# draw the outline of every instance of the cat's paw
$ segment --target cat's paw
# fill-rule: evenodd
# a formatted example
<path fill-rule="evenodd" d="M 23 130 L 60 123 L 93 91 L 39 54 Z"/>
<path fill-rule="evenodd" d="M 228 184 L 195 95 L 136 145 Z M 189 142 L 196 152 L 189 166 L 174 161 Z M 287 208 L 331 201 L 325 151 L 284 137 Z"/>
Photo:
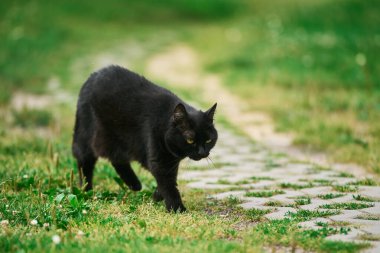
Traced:
<path fill-rule="evenodd" d="M 157 189 L 156 189 L 154 193 L 153 194 L 153 201 L 158 202 L 162 201 L 164 199 L 160 193 L 159 193 Z"/>
<path fill-rule="evenodd" d="M 182 213 L 186 211 L 186 210 L 185 206 L 181 203 L 175 202 L 177 203 L 166 203 L 166 208 L 168 212 L 177 212 Z"/>
<path fill-rule="evenodd" d="M 140 181 L 138 179 L 137 181 L 127 184 L 129 188 L 133 191 L 140 191 L 142 189 L 142 185 Z"/>

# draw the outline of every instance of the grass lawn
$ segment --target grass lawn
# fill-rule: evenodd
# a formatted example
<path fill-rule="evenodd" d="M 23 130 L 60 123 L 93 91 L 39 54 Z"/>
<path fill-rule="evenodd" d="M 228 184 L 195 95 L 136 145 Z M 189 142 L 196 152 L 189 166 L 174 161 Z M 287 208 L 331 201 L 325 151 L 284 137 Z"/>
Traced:
<path fill-rule="evenodd" d="M 130 50 L 129 57 L 135 70 L 144 71 L 145 60 L 155 52 L 178 42 L 184 42 L 195 48 L 201 54 L 204 71 L 216 73 L 221 76 L 226 87 L 249 103 L 251 110 L 263 110 L 273 115 L 278 130 L 295 132 L 297 144 L 327 151 L 336 161 L 357 162 L 373 172 L 380 173 L 380 126 L 378 120 L 380 108 L 379 64 L 376 59 L 380 42 L 377 25 L 380 21 L 376 11 L 380 5 L 375 1 L 290 1 L 286 2 L 213 0 L 174 1 L 116 1 L 34 1 L 16 0 L 0 2 L 0 105 L 0 164 L 0 249 L 5 252 L 81 251 L 102 252 L 109 251 L 128 252 L 177 251 L 186 252 L 260 252 L 264 249 L 274 251 L 283 248 L 322 252 L 355 252 L 366 245 L 326 241 L 324 237 L 341 231 L 324 226 L 318 231 L 301 230 L 297 224 L 313 217 L 323 217 L 324 213 L 289 214 L 289 219 L 269 221 L 262 217 L 267 213 L 261 210 L 246 211 L 236 207 L 236 200 L 216 201 L 207 199 L 207 191 L 181 189 L 188 212 L 184 214 L 168 214 L 162 204 L 153 203 L 151 198 L 155 185 L 153 178 L 136 164 L 134 166 L 143 183 L 143 191 L 134 194 L 117 183 L 116 174 L 109 164 L 103 161 L 97 165 L 94 191 L 86 194 L 77 188 L 76 166 L 70 151 L 75 102 L 67 99 L 51 107 L 16 111 L 10 105 L 13 95 L 19 92 L 50 95 L 57 91 L 48 86 L 54 76 L 59 79 L 58 92 L 66 92 L 75 97 L 82 83 L 92 70 L 92 58 L 85 57 L 115 48 L 116 52 L 121 44 L 138 44 L 141 51 Z M 337 191 L 354 192 L 356 186 L 348 186 Z M 285 188 L 297 187 L 289 184 Z"/>

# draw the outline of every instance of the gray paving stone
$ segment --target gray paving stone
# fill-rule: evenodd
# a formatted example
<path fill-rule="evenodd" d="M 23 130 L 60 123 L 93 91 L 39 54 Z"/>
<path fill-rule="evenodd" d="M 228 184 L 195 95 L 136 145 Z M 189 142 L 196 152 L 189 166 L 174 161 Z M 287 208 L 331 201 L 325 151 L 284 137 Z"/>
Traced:
<path fill-rule="evenodd" d="M 265 198 L 260 198 L 248 197 L 244 197 L 243 199 L 248 202 L 238 205 L 244 208 L 244 209 L 261 208 L 273 209 L 273 207 L 267 207 L 263 205 L 267 202 L 267 199 Z"/>
<path fill-rule="evenodd" d="M 353 202 L 358 202 L 351 196 L 359 194 L 380 201 L 380 186 L 358 186 L 358 193 L 345 193 L 342 197 L 330 199 L 320 199 L 317 195 L 336 193 L 331 186 L 319 186 L 318 180 L 327 180 L 336 185 L 344 185 L 358 180 L 358 178 L 339 177 L 339 172 L 333 169 L 317 170 L 315 165 L 305 162 L 296 163 L 286 156 L 281 156 L 259 144 L 253 144 L 249 141 L 225 129 L 220 129 L 218 146 L 212 151 L 212 159 L 214 164 L 227 164 L 215 169 L 212 164 L 205 160 L 199 162 L 187 161 L 181 166 L 179 178 L 183 180 L 188 180 L 187 186 L 191 188 L 210 189 L 218 189 L 223 192 L 211 195 L 212 198 L 221 199 L 235 196 L 244 202 L 238 205 L 246 209 L 273 210 L 264 216 L 269 219 L 284 219 L 288 212 L 296 212 L 300 209 L 309 210 L 330 210 L 319 207 L 325 204 Z M 320 229 L 315 223 L 319 221 L 328 223 L 335 222 L 350 222 L 352 231 L 347 234 L 340 234 L 329 236 L 329 240 L 354 241 L 360 242 L 362 234 L 380 235 L 380 221 L 374 220 L 359 219 L 358 217 L 364 217 L 370 215 L 380 215 L 380 202 L 375 202 L 375 206 L 359 210 L 341 210 L 341 214 L 323 218 L 317 218 L 299 224 L 306 229 Z M 286 193 L 264 198 L 250 197 L 245 196 L 246 192 L 281 189 L 281 183 L 289 183 L 308 186 L 309 182 L 313 182 L 313 186 L 302 189 L 282 189 Z M 277 201 L 285 205 L 291 205 L 301 196 L 310 197 L 311 204 L 294 207 L 273 207 L 264 205 L 270 201 Z M 380 242 L 371 242 L 375 247 L 365 252 L 380 252 Z M 269 177 L 273 180 L 256 180 L 251 177 Z M 186 170 L 194 166 L 203 168 L 201 170 Z M 235 187 L 243 190 L 230 190 Z"/>
<path fill-rule="evenodd" d="M 320 222 L 325 223 L 331 223 L 331 220 L 326 218 L 316 218 L 311 220 L 299 223 L 299 225 L 305 228 L 310 229 L 314 229 L 316 230 L 321 228 L 321 226 L 318 226 L 316 223 Z"/>
<path fill-rule="evenodd" d="M 214 184 L 208 184 L 204 182 L 198 181 L 200 182 L 192 182 L 188 184 L 187 183 L 187 187 L 193 188 L 206 189 L 226 189 L 231 187 L 230 185 Z"/>
<path fill-rule="evenodd" d="M 283 219 L 286 218 L 286 214 L 289 212 L 296 212 L 296 210 L 295 208 L 287 207 L 276 207 L 276 211 L 265 215 L 265 217 L 271 220 L 279 219 Z"/>
<path fill-rule="evenodd" d="M 374 241 L 370 242 L 372 245 L 373 246 L 369 248 L 364 250 L 363 253 L 379 253 L 380 251 L 380 242 L 378 241 L 372 242 Z"/>
<path fill-rule="evenodd" d="M 334 221 L 339 221 L 339 222 L 343 221 L 359 223 L 362 221 L 360 220 L 355 218 L 361 215 L 363 215 L 363 212 L 359 210 L 341 210 L 341 214 L 330 216 L 329 218 Z"/>
<path fill-rule="evenodd" d="M 238 197 L 240 198 L 241 197 L 245 194 L 245 191 L 229 191 L 225 192 L 212 195 L 211 196 L 212 198 L 219 199 L 223 199 L 227 198 L 231 196 Z"/>
<path fill-rule="evenodd" d="M 353 194 L 352 193 L 348 193 L 348 194 L 341 197 L 331 199 L 331 203 L 338 203 L 353 202 L 358 202 L 353 198 Z"/>
<path fill-rule="evenodd" d="M 380 204 L 379 202 L 375 202 L 374 204 L 375 206 L 373 207 L 362 209 L 363 212 L 374 215 L 380 215 Z"/>
<path fill-rule="evenodd" d="M 360 186 L 359 189 L 358 193 L 361 195 L 372 198 L 376 200 L 380 200 L 380 186 Z"/>
<path fill-rule="evenodd" d="M 322 205 L 332 203 L 328 200 L 318 199 L 312 199 L 310 204 L 305 205 L 301 205 L 299 208 L 303 210 L 308 210 L 313 211 L 311 210 L 316 210 L 320 209 L 321 204 Z"/>
<path fill-rule="evenodd" d="M 260 181 L 253 183 L 252 183 L 249 185 L 255 188 L 261 188 L 259 189 L 270 187 L 276 184 L 272 181 L 266 181 L 262 180 L 264 181 Z"/>
<path fill-rule="evenodd" d="M 361 230 L 367 233 L 375 235 L 380 235 L 380 221 L 371 221 L 367 223 L 369 224 L 364 225 L 360 226 Z"/>
<path fill-rule="evenodd" d="M 305 194 L 312 196 L 317 196 L 321 194 L 325 194 L 333 192 L 332 191 L 332 187 L 328 186 L 320 186 L 322 187 L 317 187 L 301 189 L 300 191 L 304 193 Z"/>
<path fill-rule="evenodd" d="M 337 241 L 341 241 L 352 242 L 356 239 L 360 237 L 361 235 L 365 234 L 364 232 L 358 229 L 352 228 L 351 227 L 351 231 L 350 231 L 346 234 L 337 234 L 326 237 L 327 240 Z"/>

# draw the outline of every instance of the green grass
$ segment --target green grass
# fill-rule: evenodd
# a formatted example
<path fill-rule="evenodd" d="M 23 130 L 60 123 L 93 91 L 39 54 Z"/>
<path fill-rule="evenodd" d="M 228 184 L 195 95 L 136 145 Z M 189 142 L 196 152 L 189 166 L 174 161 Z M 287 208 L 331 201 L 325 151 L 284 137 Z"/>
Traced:
<path fill-rule="evenodd" d="M 351 202 L 349 203 L 341 203 L 325 204 L 320 206 L 319 208 L 332 209 L 338 209 L 353 210 L 362 209 L 372 207 L 375 205 L 371 203 L 363 203 Z"/>
<path fill-rule="evenodd" d="M 338 177 L 351 178 L 355 177 L 353 175 L 347 172 L 340 172 L 335 176 Z"/>
<path fill-rule="evenodd" d="M 302 184 L 286 183 L 281 183 L 279 186 L 282 188 L 288 188 L 296 190 L 301 189 L 314 187 L 314 184 L 310 182 L 306 184 Z"/>
<path fill-rule="evenodd" d="M 19 111 L 14 111 L 12 112 L 13 120 L 13 124 L 20 127 L 24 128 L 33 127 L 46 127 L 53 123 L 54 119 L 51 112 L 46 110 L 28 109 L 25 108 Z"/>
<path fill-rule="evenodd" d="M 274 200 L 272 200 L 267 202 L 263 205 L 267 206 L 276 207 L 282 207 L 286 205 L 282 203 L 282 202 Z"/>
<path fill-rule="evenodd" d="M 364 178 L 366 179 L 359 180 L 349 183 L 351 185 L 358 185 L 371 186 L 375 186 L 379 184 L 374 180 L 370 178 Z"/>
<path fill-rule="evenodd" d="M 285 192 L 281 190 L 273 190 L 269 191 L 269 190 L 267 191 L 263 191 L 251 192 L 247 192 L 245 195 L 245 196 L 250 197 L 271 197 L 275 195 L 282 194 L 286 193 Z"/>
<path fill-rule="evenodd" d="M 58 168 L 54 168 L 57 163 L 51 159 L 47 159 L 46 164 L 53 173 L 52 178 L 48 176 L 49 170 L 41 171 L 37 174 L 30 170 L 27 175 L 23 170 L 15 176 L 1 182 L 2 190 L 2 201 L 0 205 L 1 219 L 9 221 L 9 225 L 5 227 L 7 233 L 1 233 L 0 242 L 1 248 L 7 251 L 16 251 L 20 249 L 27 249 L 33 252 L 40 252 L 44 246 L 68 251 L 76 251 L 83 247 L 96 252 L 104 251 L 103 242 L 107 242 L 107 247 L 116 250 L 146 251 L 153 250 L 165 251 L 170 248 L 183 247 L 188 251 L 194 250 L 195 246 L 212 251 L 241 250 L 239 244 L 224 239 L 237 237 L 232 235 L 229 227 L 233 224 L 233 220 L 218 219 L 218 215 L 209 215 L 204 211 L 206 199 L 194 193 L 187 196 L 193 196 L 195 200 L 201 198 L 203 202 L 189 201 L 191 212 L 182 215 L 167 213 L 162 204 L 156 204 L 152 202 L 151 197 L 154 187 L 153 178 L 143 171 L 138 172 L 143 180 L 144 190 L 137 193 L 122 190 L 107 174 L 115 174 L 110 166 L 100 166 L 99 174 L 95 179 L 100 186 L 94 192 L 85 193 L 74 187 L 75 183 L 70 171 L 60 173 L 71 161 L 59 163 Z M 62 242 L 58 245 L 54 245 L 51 238 L 55 235 L 60 236 Z M 226 203 L 231 206 L 239 203 L 234 199 L 228 199 Z M 79 230 L 84 232 L 80 239 L 76 237 Z M 197 212 L 194 205 L 203 206 Z M 33 220 L 37 221 L 37 225 L 31 225 Z M 222 228 L 224 221 L 226 226 Z"/>
<path fill-rule="evenodd" d="M 151 198 L 155 183 L 152 177 L 137 165 L 132 165 L 143 182 L 143 192 L 133 193 L 115 182 L 116 173 L 106 161 L 101 160 L 97 165 L 94 191 L 86 194 L 77 188 L 76 166 L 70 151 L 75 102 L 71 100 L 40 109 L 13 110 L 9 104 L 15 92 L 61 95 L 77 95 L 81 84 L 94 69 L 99 55 L 112 55 L 133 69 L 144 74 L 147 59 L 160 50 L 171 48 L 173 44 L 185 42 L 197 50 L 201 58 L 200 67 L 205 73 L 215 73 L 221 77 L 225 86 L 248 103 L 248 110 L 262 110 L 274 115 L 277 129 L 295 133 L 297 143 L 326 151 L 338 160 L 359 163 L 373 171 L 380 171 L 378 152 L 379 148 L 378 97 L 379 64 L 375 61 L 377 44 L 372 37 L 379 21 L 375 11 L 378 2 L 351 1 L 341 2 L 339 6 L 332 1 L 296 1 L 282 2 L 215 0 L 176 1 L 172 0 L 158 1 L 79 1 L 64 0 L 59 2 L 17 0 L 0 2 L 0 105 L 0 132 L 0 248 L 5 252 L 80 252 L 84 250 L 94 252 L 173 252 L 260 252 L 267 250 L 334 252 L 356 252 L 368 245 L 326 241 L 326 236 L 336 231 L 323 228 L 315 232 L 299 228 L 300 221 L 337 214 L 339 210 L 317 211 L 300 210 L 283 220 L 267 220 L 263 216 L 271 211 L 254 209 L 246 211 L 239 207 L 240 200 L 232 197 L 221 201 L 211 200 L 206 197 L 213 191 L 191 190 L 178 183 L 189 211 L 183 214 L 167 214 L 162 203 L 154 203 Z M 176 88 L 175 92 L 189 100 L 196 100 L 193 90 Z M 281 166 L 275 161 L 282 154 L 274 154 L 264 164 L 268 170 Z M 354 58 L 361 54 L 366 56 L 366 65 L 359 67 Z M 57 78 L 60 84 L 56 91 L 48 85 L 52 78 Z M 299 184 L 285 184 L 284 188 L 303 189 Z M 252 177 L 251 181 L 272 180 L 272 177 Z M 308 198 L 297 199 L 299 205 L 309 203 Z M 341 186 L 344 193 L 348 190 L 356 186 Z M 357 185 L 373 185 L 368 181 L 362 181 Z M 215 163 L 216 168 L 228 165 Z M 53 237 L 61 240 L 54 244 Z M 326 47 L 335 41 L 331 49 Z M 187 169 L 205 170 L 199 167 Z M 41 128 L 49 129 L 46 134 Z"/>
<path fill-rule="evenodd" d="M 360 215 L 354 218 L 358 219 L 371 220 L 380 220 L 380 215 L 366 214 L 364 215 Z"/>
<path fill-rule="evenodd" d="M 307 182 L 311 184 L 314 184 L 320 186 L 328 186 L 332 185 L 333 181 L 334 180 L 320 179 L 311 179 L 313 180 L 307 179 L 300 179 L 299 181 L 303 182 Z"/>
<path fill-rule="evenodd" d="M 358 188 L 357 186 L 345 185 L 333 185 L 333 189 L 336 191 L 344 193 L 349 192 L 355 192 L 359 189 Z"/>
<path fill-rule="evenodd" d="M 332 180 L 322 179 L 316 179 L 312 180 L 312 182 L 318 184 L 320 186 L 328 186 L 332 184 L 333 182 Z"/>
<path fill-rule="evenodd" d="M 267 214 L 272 212 L 274 210 L 268 209 L 258 209 L 252 208 L 254 209 L 250 209 L 245 212 L 246 216 L 251 220 L 256 222 L 265 220 L 263 216 Z"/>
<path fill-rule="evenodd" d="M 376 11 L 380 6 L 377 1 L 362 1 L 358 0 L 340 1 L 276 1 L 271 5 L 261 2 L 252 2 L 251 15 L 236 19 L 222 27 L 211 26 L 201 31 L 203 35 L 212 35 L 211 38 L 203 36 L 197 38 L 196 43 L 207 69 L 221 76 L 226 87 L 246 101 L 252 110 L 266 111 L 274 117 L 277 130 L 295 134 L 295 143 L 301 147 L 324 152 L 336 161 L 358 163 L 373 173 L 380 173 L 380 160 L 378 155 L 380 148 L 380 124 L 378 120 L 380 113 L 378 103 L 380 95 L 380 65 L 377 59 L 378 49 L 378 40 L 375 35 L 380 18 Z M 226 50 L 227 47 L 239 50 Z"/>
<path fill-rule="evenodd" d="M 368 244 L 358 244 L 327 241 L 323 239 L 331 233 L 336 233 L 324 228 L 316 231 L 312 230 L 300 230 L 296 222 L 291 219 L 286 219 L 282 220 L 277 220 L 261 223 L 254 227 L 253 232 L 249 234 L 254 238 L 254 242 L 265 242 L 268 244 L 267 248 L 271 248 L 273 252 L 278 251 L 278 246 L 284 246 L 288 247 L 290 251 L 295 251 L 298 249 L 307 248 L 312 251 L 323 252 L 356 252 L 364 248 L 368 247 Z"/>
<path fill-rule="evenodd" d="M 296 211 L 298 212 L 288 212 L 287 215 L 288 216 L 293 219 L 295 219 L 301 221 L 306 221 L 312 219 L 312 218 L 325 217 L 339 214 L 341 212 L 338 210 L 329 210 L 325 211 L 319 210 L 306 210 L 300 209 Z"/>
<path fill-rule="evenodd" d="M 364 196 L 357 194 L 359 195 L 353 195 L 353 198 L 358 201 L 371 202 L 376 202 L 376 201 L 375 199 Z"/>
<path fill-rule="evenodd" d="M 311 199 L 309 198 L 300 198 L 295 200 L 295 205 L 297 206 L 302 205 L 306 205 L 311 204 Z"/>
<path fill-rule="evenodd" d="M 322 195 L 322 194 L 317 196 L 320 198 L 323 199 L 332 199 L 344 196 L 344 194 L 340 193 L 329 193 Z"/>
<path fill-rule="evenodd" d="M 275 179 L 271 177 L 258 177 L 254 176 L 254 177 L 249 178 L 255 181 L 266 180 L 267 180 L 271 181 Z"/>
<path fill-rule="evenodd" d="M 327 231 L 325 232 L 331 235 L 334 234 L 342 234 L 347 235 L 351 230 L 351 228 L 342 226 L 341 227 L 337 227 L 336 224 L 329 223 L 323 222 L 316 222 L 316 225 L 322 227 L 322 231 Z"/>
<path fill-rule="evenodd" d="M 221 20 L 233 16 L 241 7 L 243 3 L 226 0 L 216 1 L 205 1 L 197 0 L 192 2 L 167 0 L 157 2 L 152 0 L 142 2 L 134 0 L 127 3 L 113 0 L 107 3 L 87 1 L 76 3 L 69 0 L 65 0 L 55 4 L 45 0 L 31 2 L 23 0 L 0 3 L 1 25 L 0 34 L 2 38 L 0 45 L 0 79 L 2 86 L 2 92 L 0 98 L 0 103 L 4 104 L 10 100 L 12 92 L 19 89 L 23 89 L 32 92 L 44 92 L 48 79 L 53 75 L 66 76 L 69 72 L 67 67 L 74 57 L 104 48 L 127 39 L 129 35 L 137 39 L 147 39 L 146 30 L 159 27 L 163 30 L 180 21 L 181 25 L 186 25 Z"/>
<path fill-rule="evenodd" d="M 214 183 L 212 184 L 217 184 L 228 185 L 235 184 L 225 179 L 219 179 Z"/>
<path fill-rule="evenodd" d="M 207 166 L 184 166 L 183 169 L 186 170 L 203 171 L 213 169 L 217 169 L 221 168 L 225 166 L 232 166 L 236 164 L 231 163 L 213 162 L 213 163 Z"/>

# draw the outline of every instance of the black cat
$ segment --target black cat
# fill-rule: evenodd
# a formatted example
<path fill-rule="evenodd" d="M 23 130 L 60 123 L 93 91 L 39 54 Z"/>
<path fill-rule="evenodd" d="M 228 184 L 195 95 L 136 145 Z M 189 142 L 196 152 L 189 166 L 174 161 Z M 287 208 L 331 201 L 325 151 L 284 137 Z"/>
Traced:
<path fill-rule="evenodd" d="M 194 160 L 199 160 L 208 156 L 210 151 L 216 143 L 218 135 L 213 123 L 216 104 L 204 112 L 195 109 L 167 90 L 154 84 L 143 77 L 122 67 L 116 66 L 109 66 L 92 74 L 85 83 L 80 92 L 77 108 L 72 149 L 74 155 L 77 160 L 81 186 L 84 178 L 86 182 L 86 190 L 92 189 L 92 180 L 94 167 L 98 157 L 107 158 L 112 164 L 121 178 L 131 190 L 138 191 L 143 187 L 129 164 L 131 160 L 138 161 L 144 167 L 150 171 L 157 181 L 157 187 L 152 198 L 156 201 L 164 200 L 168 211 L 185 211 L 176 182 L 179 163 L 183 158 L 188 157 Z"/>

